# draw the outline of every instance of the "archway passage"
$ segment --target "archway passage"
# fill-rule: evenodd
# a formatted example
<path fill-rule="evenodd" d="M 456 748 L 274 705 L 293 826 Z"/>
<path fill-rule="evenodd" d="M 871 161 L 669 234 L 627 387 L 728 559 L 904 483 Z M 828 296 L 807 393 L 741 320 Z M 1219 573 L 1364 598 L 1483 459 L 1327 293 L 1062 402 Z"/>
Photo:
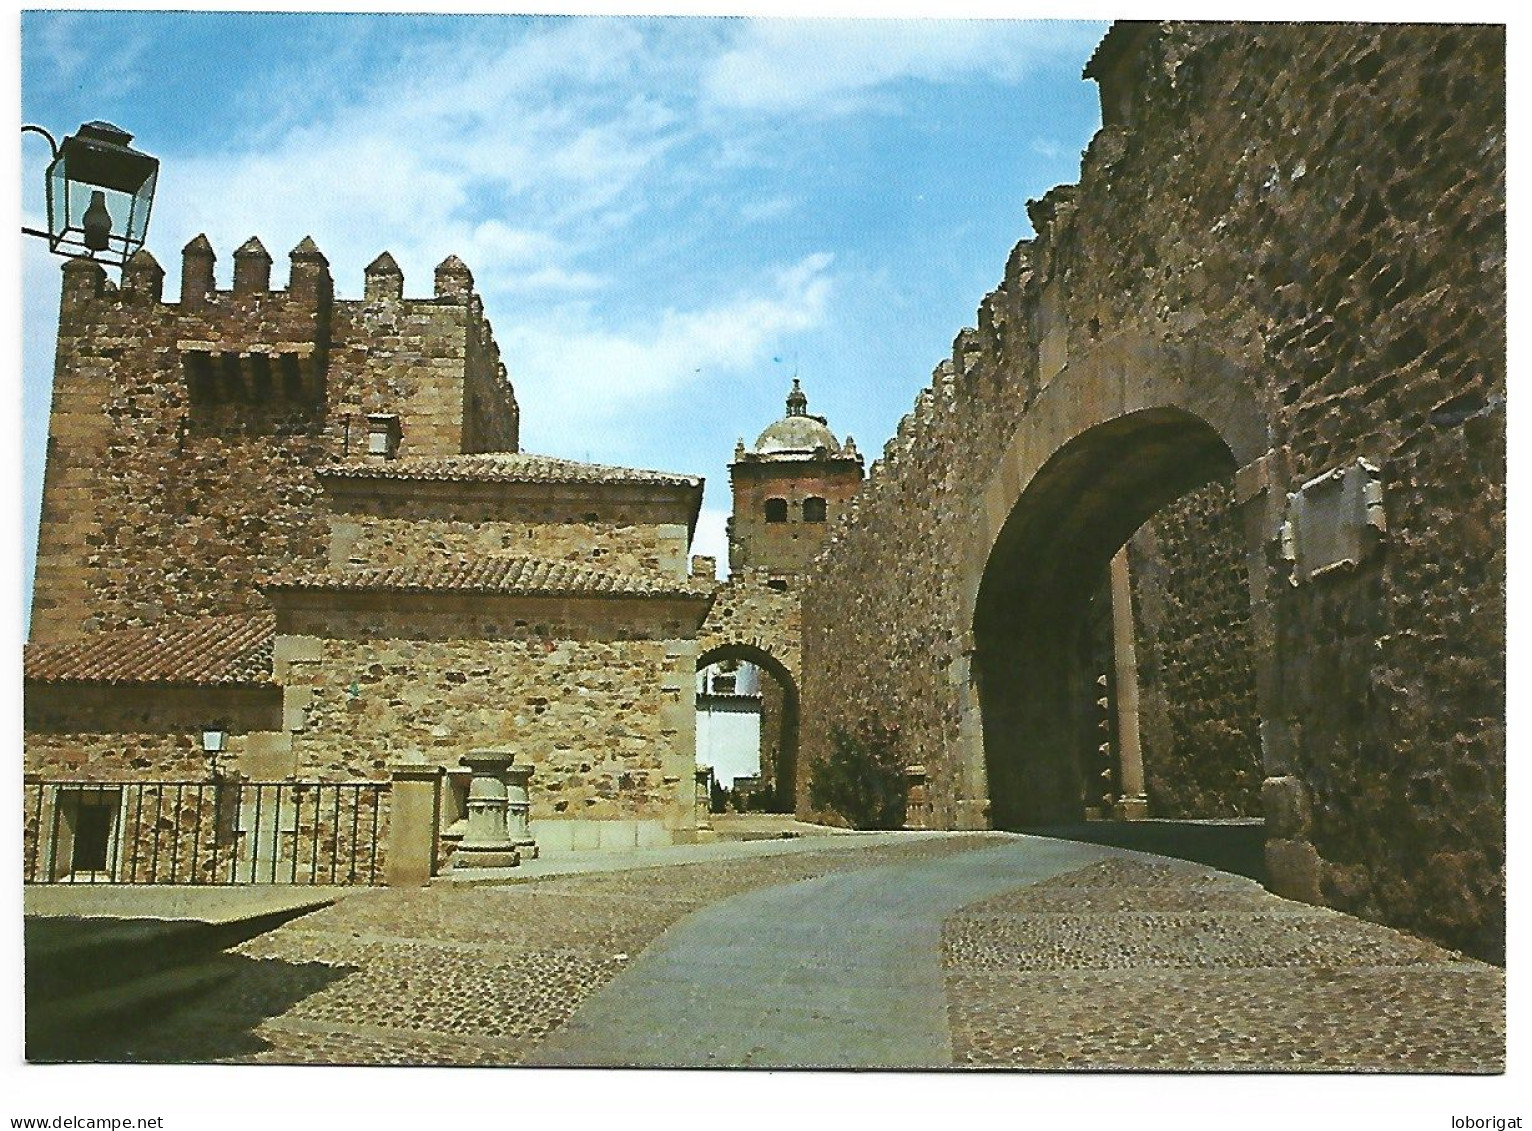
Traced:
<path fill-rule="evenodd" d="M 698 657 L 697 670 L 703 672 L 728 664 L 741 663 L 752 665 L 765 677 L 760 681 L 758 767 L 759 783 L 759 804 L 767 812 L 792 813 L 795 807 L 799 734 L 799 697 L 797 685 L 790 671 L 781 661 L 759 647 L 743 643 L 728 643 L 711 648 Z"/>
<path fill-rule="evenodd" d="M 1100 800 L 1103 771 L 1098 764 L 1104 705 L 1113 692 L 1110 662 L 1103 671 L 1102 640 L 1111 656 L 1112 612 L 1112 567 L 1114 555 L 1156 511 L 1207 483 L 1232 476 L 1238 461 L 1217 431 L 1203 419 L 1181 408 L 1161 407 L 1132 412 L 1086 429 L 1059 449 L 1028 482 L 1001 529 L 988 558 L 975 605 L 975 659 L 992 824 L 1000 829 L 1080 823 Z"/>

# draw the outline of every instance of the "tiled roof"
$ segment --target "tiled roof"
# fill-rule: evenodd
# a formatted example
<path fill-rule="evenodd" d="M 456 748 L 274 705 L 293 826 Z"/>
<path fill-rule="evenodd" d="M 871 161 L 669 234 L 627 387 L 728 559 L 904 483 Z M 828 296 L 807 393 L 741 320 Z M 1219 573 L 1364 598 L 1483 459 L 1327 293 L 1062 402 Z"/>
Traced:
<path fill-rule="evenodd" d="M 321 467 L 317 473 L 322 477 L 367 480 L 383 479 L 476 482 L 609 484 L 632 483 L 693 487 L 701 487 L 700 477 L 658 471 L 602 465 L 522 452 L 499 452 L 432 458 L 402 458 L 394 460 L 357 460 Z"/>
<path fill-rule="evenodd" d="M 274 617 L 269 613 L 246 616 L 209 617 L 171 620 L 148 627 L 97 632 L 75 640 L 25 645 L 24 678 L 41 682 L 88 682 L 122 684 L 159 683 L 199 685 L 234 685 L 267 683 L 271 681 Z"/>
<path fill-rule="evenodd" d="M 695 584 L 686 579 L 606 570 L 576 563 L 517 556 L 466 560 L 448 559 L 433 563 L 387 568 L 361 568 L 332 571 L 306 576 L 273 578 L 262 587 L 268 592 L 303 590 L 331 591 L 456 592 L 534 596 L 661 596 L 704 597 L 711 591 L 711 584 Z"/>

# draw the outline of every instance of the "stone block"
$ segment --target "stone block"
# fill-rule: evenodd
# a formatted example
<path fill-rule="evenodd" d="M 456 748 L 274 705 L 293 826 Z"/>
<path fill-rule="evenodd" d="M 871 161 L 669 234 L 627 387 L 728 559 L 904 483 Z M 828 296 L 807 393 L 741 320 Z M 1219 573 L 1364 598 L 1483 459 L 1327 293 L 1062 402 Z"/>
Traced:
<path fill-rule="evenodd" d="M 1267 777 L 1262 784 L 1261 798 L 1268 836 L 1275 839 L 1300 840 L 1308 836 L 1311 825 L 1311 813 L 1307 788 L 1302 780 L 1293 776 Z"/>
<path fill-rule="evenodd" d="M 1285 898 L 1321 906 L 1325 904 L 1321 886 L 1323 863 L 1313 845 L 1303 840 L 1276 839 L 1266 841 L 1265 859 L 1270 890 Z"/>

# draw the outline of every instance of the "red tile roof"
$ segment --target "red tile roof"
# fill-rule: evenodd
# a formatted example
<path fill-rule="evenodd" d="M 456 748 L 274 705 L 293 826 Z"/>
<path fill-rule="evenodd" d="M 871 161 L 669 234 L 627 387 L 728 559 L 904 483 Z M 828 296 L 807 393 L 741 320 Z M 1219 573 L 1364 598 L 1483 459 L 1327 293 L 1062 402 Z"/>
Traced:
<path fill-rule="evenodd" d="M 388 568 L 355 568 L 302 576 L 272 578 L 261 587 L 269 593 L 306 590 L 311 591 L 455 592 L 534 596 L 706 597 L 712 590 L 711 581 L 700 584 L 687 579 L 651 574 L 623 573 L 571 562 L 515 556 L 471 559 L 445 559 L 439 562 Z"/>
<path fill-rule="evenodd" d="M 146 627 L 97 632 L 75 640 L 26 644 L 24 655 L 24 678 L 40 682 L 87 682 L 121 684 L 244 685 L 271 683 L 274 616 L 268 613 L 254 615 L 174 619 Z"/>
<path fill-rule="evenodd" d="M 434 458 L 403 458 L 395 460 L 357 460 L 321 467 L 317 473 L 321 478 L 418 480 L 535 483 L 618 484 L 625 483 L 650 484 L 701 488 L 702 478 L 673 473 L 596 464 L 522 452 L 497 452 Z"/>

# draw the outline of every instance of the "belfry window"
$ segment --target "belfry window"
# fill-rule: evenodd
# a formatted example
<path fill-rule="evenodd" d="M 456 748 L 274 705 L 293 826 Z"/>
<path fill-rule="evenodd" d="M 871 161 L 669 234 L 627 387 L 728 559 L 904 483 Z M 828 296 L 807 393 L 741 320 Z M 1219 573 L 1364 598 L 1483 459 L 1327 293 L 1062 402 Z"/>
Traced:
<path fill-rule="evenodd" d="M 787 521 L 787 500 L 780 498 L 770 498 L 765 501 L 765 521 L 769 523 L 782 523 Z"/>
<path fill-rule="evenodd" d="M 803 521 L 808 522 L 821 523 L 826 521 L 827 515 L 827 504 L 825 499 L 818 497 L 809 497 L 803 501 Z"/>

